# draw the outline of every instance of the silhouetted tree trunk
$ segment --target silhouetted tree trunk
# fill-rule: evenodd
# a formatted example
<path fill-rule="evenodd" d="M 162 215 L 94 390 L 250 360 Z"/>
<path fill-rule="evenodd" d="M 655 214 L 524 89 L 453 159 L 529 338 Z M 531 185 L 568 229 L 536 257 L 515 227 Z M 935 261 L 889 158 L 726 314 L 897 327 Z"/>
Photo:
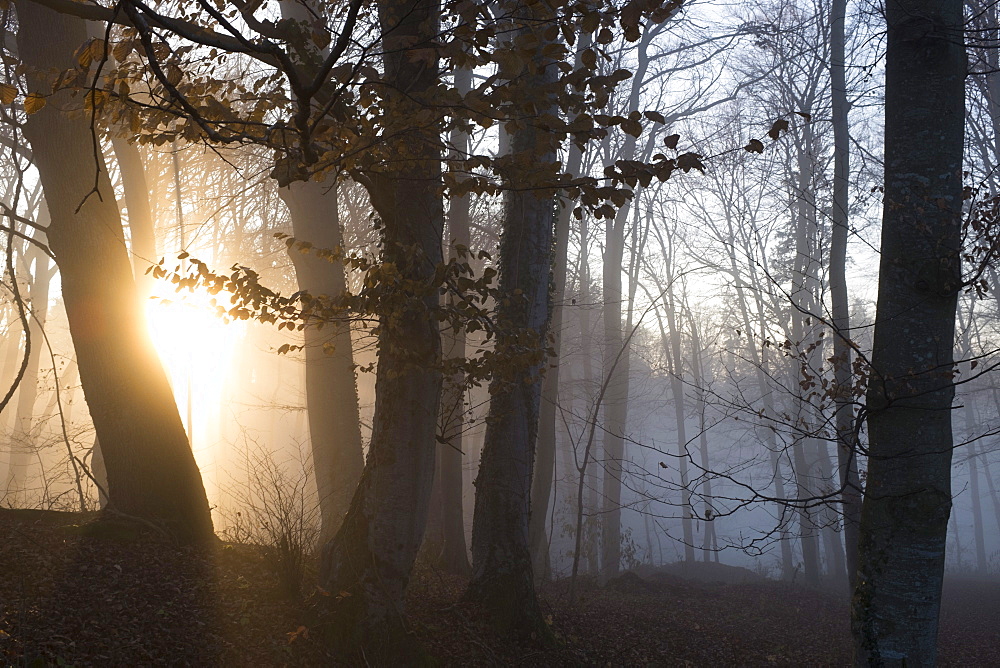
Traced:
<path fill-rule="evenodd" d="M 397 312 L 380 315 L 375 409 L 370 447 L 364 470 L 346 516 L 335 537 L 323 549 L 320 582 L 326 591 L 351 593 L 336 604 L 331 625 L 340 642 L 375 665 L 413 662 L 415 649 L 402 621 L 403 594 L 423 536 L 434 470 L 437 424 L 441 387 L 441 345 L 438 322 L 431 315 L 439 305 L 437 288 L 402 296 Z M 414 129 L 407 124 L 409 116 L 426 110 L 438 82 L 438 57 L 432 41 L 437 37 L 440 7 L 436 0 L 381 0 L 378 4 L 379 23 L 383 32 L 386 136 L 401 132 L 407 144 L 407 159 L 365 172 L 363 181 L 382 224 L 382 262 L 393 263 L 401 278 L 417 285 L 429 285 L 442 261 L 443 209 L 439 189 L 442 182 L 441 141 L 433 122 Z M 420 58 L 411 57 L 410 49 L 422 49 Z"/>
<path fill-rule="evenodd" d="M 467 596 L 487 607 L 498 627 L 527 633 L 548 634 L 535 593 L 528 542 L 532 469 L 534 461 L 549 318 L 549 277 L 552 265 L 554 204 L 551 192 L 516 189 L 518 176 L 556 161 L 554 140 L 530 122 L 510 134 L 510 171 L 506 182 L 513 187 L 506 194 L 499 257 L 499 297 L 496 314 L 498 328 L 496 351 L 506 368 L 495 370 L 490 386 L 490 403 L 483 454 L 477 479 L 472 543 L 473 573 Z M 548 42 L 540 37 L 548 12 L 541 6 L 518 6 L 513 12 L 518 36 L 538 36 L 534 67 L 522 77 L 517 90 L 525 92 L 511 110 L 517 117 L 556 112 L 552 103 L 557 72 L 556 67 L 542 58 L 541 47 Z M 525 355 L 538 358 L 525 368 Z"/>
<path fill-rule="evenodd" d="M 900 0 L 886 4 L 887 30 L 885 105 L 885 186 L 878 296 L 868 397 L 869 465 L 859 536 L 859 583 L 853 601 L 852 622 L 857 665 L 929 666 L 935 664 L 937 631 L 951 495 L 953 352 L 957 294 L 961 286 L 962 175 L 966 60 L 963 43 L 963 2 L 959 0 Z"/>
<path fill-rule="evenodd" d="M 845 73 L 845 24 L 847 0 L 831 0 L 831 84 L 834 143 L 834 172 L 831 223 L 829 282 L 834 333 L 833 348 L 835 384 L 835 426 L 837 434 L 837 457 L 846 549 L 846 566 L 850 591 L 854 590 L 857 578 L 857 546 L 861 504 L 861 490 L 855 445 L 854 425 L 851 329 L 846 278 L 849 208 L 850 144 L 848 117 L 849 107 L 847 97 Z"/>
<path fill-rule="evenodd" d="M 552 345 L 555 355 L 548 365 L 543 381 L 537 447 L 531 495 L 531 513 L 529 529 L 529 541 L 535 577 L 545 579 L 548 575 L 550 567 L 545 528 L 549 513 L 550 498 L 554 497 L 553 487 L 556 453 L 556 425 L 558 412 L 562 331 L 568 264 L 569 233 L 575 201 L 563 198 L 556 223 L 556 236 L 553 269 L 552 309 L 551 318 Z M 571 141 L 567 151 L 565 172 L 574 175 L 579 173 L 582 161 L 582 151 Z M 575 67 L 579 67 L 582 52 L 591 45 L 590 34 L 582 35 L 577 44 Z"/>
<path fill-rule="evenodd" d="M 811 127 L 805 124 L 795 142 L 797 169 L 796 209 L 793 224 L 795 240 L 792 280 L 791 332 L 796 353 L 789 368 L 791 375 L 789 385 L 798 391 L 791 399 L 794 403 L 791 413 L 805 431 L 792 444 L 792 459 L 798 499 L 805 500 L 821 492 L 817 482 L 822 483 L 816 472 L 818 444 L 809 432 L 816 428 L 813 422 L 814 407 L 809 396 L 808 383 L 811 379 L 808 374 L 816 368 L 809 364 L 807 348 L 813 341 L 806 339 L 816 333 L 811 326 L 815 305 L 812 297 L 816 279 L 817 263 L 812 249 L 817 225 L 815 196 L 812 179 L 814 164 L 811 153 L 814 145 Z M 818 586 L 821 574 L 819 530 L 815 515 L 820 511 L 803 500 L 798 505 L 799 535 L 805 583 L 812 586 Z"/>
<path fill-rule="evenodd" d="M 341 524 L 364 466 L 358 398 L 350 323 L 345 319 L 304 328 L 306 397 L 312 455 L 321 516 L 321 544 L 328 542 Z M 321 182 L 309 177 L 308 169 L 292 176 L 287 165 L 279 163 L 271 174 L 284 186 L 277 191 L 289 210 L 294 238 L 313 244 L 313 248 L 335 251 L 343 246 L 337 179 L 333 177 Z M 345 269 L 338 256 L 332 263 L 326 258 L 290 249 L 299 289 L 318 297 L 323 295 L 335 298 L 346 291 Z M 292 47 L 298 69 L 311 77 L 319 70 L 326 53 L 311 36 L 315 19 L 320 12 L 313 1 L 295 2 L 282 0 L 279 4 L 281 15 L 301 34 Z"/>
<path fill-rule="evenodd" d="M 31 146 L 52 219 L 47 234 L 61 273 L 63 298 L 77 355 L 81 381 L 106 462 L 111 508 L 123 513 L 166 524 L 173 533 L 185 541 L 212 537 L 211 517 L 202 479 L 190 448 L 164 370 L 152 346 L 142 314 L 137 307 L 136 290 L 116 203 L 99 148 L 95 148 L 89 118 L 60 111 L 75 105 L 67 92 L 54 93 L 44 73 L 75 66 L 74 51 L 87 39 L 83 22 L 26 1 L 18 4 L 18 45 L 22 62 L 30 69 L 29 89 L 48 96 L 45 107 L 27 118 L 24 131 Z"/>
<path fill-rule="evenodd" d="M 631 206 L 627 203 L 618 210 L 615 218 L 607 221 L 603 265 L 603 317 L 604 331 L 603 372 L 610 378 L 604 402 L 603 446 L 604 464 L 603 503 L 601 525 L 601 576 L 606 580 L 619 574 L 621 558 L 621 497 L 623 466 L 625 451 L 624 440 L 628 411 L 630 345 L 624 334 L 622 320 L 624 301 L 622 280 L 626 225 Z M 647 29 L 642 35 L 638 44 L 638 62 L 633 74 L 627 109 L 638 109 L 642 87 L 649 65 L 648 49 L 653 33 Z M 626 135 L 619 157 L 626 160 L 635 160 L 637 137 Z"/>

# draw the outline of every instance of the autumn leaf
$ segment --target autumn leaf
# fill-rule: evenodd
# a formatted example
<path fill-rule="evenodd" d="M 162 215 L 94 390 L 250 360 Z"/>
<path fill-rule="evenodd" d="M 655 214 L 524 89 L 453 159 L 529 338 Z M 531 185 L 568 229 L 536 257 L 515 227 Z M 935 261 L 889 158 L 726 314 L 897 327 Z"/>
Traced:
<path fill-rule="evenodd" d="M 103 59 L 104 57 L 106 47 L 106 43 L 104 39 L 96 38 L 91 41 L 88 47 L 90 53 L 91 59 L 99 61 Z"/>
<path fill-rule="evenodd" d="M 686 173 L 692 169 L 696 169 L 701 172 L 705 172 L 705 167 L 702 161 L 703 156 L 696 153 L 690 152 L 681 155 L 676 159 L 677 167 L 681 169 Z"/>
<path fill-rule="evenodd" d="M 25 97 L 24 104 L 24 109 L 27 114 L 34 114 L 43 108 L 46 103 L 46 99 L 42 96 L 35 93 L 31 93 Z"/>
<path fill-rule="evenodd" d="M 7 105 L 13 103 L 17 95 L 17 90 L 15 87 L 8 84 L 0 84 L 0 103 Z"/>
<path fill-rule="evenodd" d="M 678 134 L 672 134 L 664 138 L 664 143 L 667 148 L 673 150 L 677 147 L 680 135 Z"/>
<path fill-rule="evenodd" d="M 637 120 L 627 119 L 621 123 L 622 130 L 628 134 L 635 137 L 639 137 L 642 132 L 642 126 Z"/>
<path fill-rule="evenodd" d="M 117 43 L 112 50 L 112 55 L 116 61 L 120 63 L 125 61 L 132 51 L 133 49 L 133 42 L 130 40 L 124 40 Z"/>
<path fill-rule="evenodd" d="M 776 140 L 779 138 L 781 131 L 787 131 L 789 127 L 789 122 L 785 119 L 777 119 L 767 133 L 772 140 Z"/>
<path fill-rule="evenodd" d="M 744 149 L 749 152 L 753 152 L 762 154 L 764 150 L 764 145 L 760 140 L 756 139 L 751 139 L 745 147 L 744 145 Z"/>

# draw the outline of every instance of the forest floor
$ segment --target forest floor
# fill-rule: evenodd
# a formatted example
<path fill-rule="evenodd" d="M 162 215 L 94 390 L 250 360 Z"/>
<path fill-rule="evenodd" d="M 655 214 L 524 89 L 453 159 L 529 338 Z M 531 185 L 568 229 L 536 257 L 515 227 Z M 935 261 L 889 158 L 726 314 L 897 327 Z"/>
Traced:
<path fill-rule="evenodd" d="M 68 513 L 0 510 L 0 666 L 67 666 L 212 665 L 227 666 L 338 665 L 308 630 L 304 605 L 281 594 L 274 571 L 258 548 L 224 544 L 200 549 L 176 547 L 127 526 L 93 522 L 94 516 Z M 409 624 L 430 655 L 444 666 L 684 666 L 849 665 L 850 647 L 846 600 L 833 594 L 764 580 L 743 569 L 702 567 L 702 581 L 686 580 L 668 568 L 629 573 L 602 588 L 583 580 L 576 605 L 570 605 L 566 582 L 545 586 L 541 592 L 557 643 L 548 647 L 529 640 L 515 642 L 494 632 L 477 609 L 460 602 L 464 581 L 423 566 L 417 569 L 408 596 Z M 940 638 L 940 664 L 959 666 L 1000 665 L 1000 586 L 998 582 L 951 579 L 946 583 Z"/>

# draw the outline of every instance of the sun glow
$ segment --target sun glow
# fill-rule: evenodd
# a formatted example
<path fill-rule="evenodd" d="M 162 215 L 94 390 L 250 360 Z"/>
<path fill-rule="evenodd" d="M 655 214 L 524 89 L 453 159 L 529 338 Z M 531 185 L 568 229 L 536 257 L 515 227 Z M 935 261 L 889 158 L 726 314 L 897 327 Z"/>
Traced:
<path fill-rule="evenodd" d="M 221 406 L 234 356 L 245 329 L 242 323 L 225 321 L 216 316 L 209 296 L 201 293 L 172 293 L 172 286 L 158 287 L 153 293 L 170 297 L 152 297 L 147 304 L 147 316 L 152 339 L 170 380 L 176 401 L 211 501 L 217 498 L 219 482 L 218 446 L 222 439 Z"/>

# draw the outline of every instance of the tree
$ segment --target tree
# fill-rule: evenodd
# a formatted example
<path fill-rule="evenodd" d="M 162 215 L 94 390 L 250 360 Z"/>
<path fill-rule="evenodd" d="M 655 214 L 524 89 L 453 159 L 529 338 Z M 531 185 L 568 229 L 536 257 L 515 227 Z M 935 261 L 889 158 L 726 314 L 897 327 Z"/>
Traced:
<path fill-rule="evenodd" d="M 441 388 L 441 342 L 437 321 L 428 317 L 439 301 L 433 276 L 442 262 L 443 208 L 438 189 L 442 179 L 442 143 L 436 122 L 414 127 L 410 121 L 414 114 L 426 114 L 439 81 L 437 52 L 426 47 L 439 35 L 440 4 L 434 0 L 382 0 L 378 5 L 378 18 L 383 34 L 384 80 L 389 87 L 384 104 L 388 130 L 405 134 L 407 152 L 400 161 L 366 171 L 363 182 L 382 223 L 382 266 L 414 287 L 399 294 L 397 311 L 380 316 L 375 410 L 370 448 L 366 464 L 342 527 L 323 550 L 320 581 L 327 592 L 347 592 L 349 597 L 340 600 L 340 610 L 348 620 L 334 632 L 343 634 L 347 647 L 354 651 L 364 648 L 366 660 L 381 663 L 412 659 L 414 649 L 402 621 L 402 596 L 423 535 L 435 460 L 436 430 Z M 411 57 L 412 50 L 424 47 L 422 58 Z"/>
<path fill-rule="evenodd" d="M 51 221 L 46 233 L 61 274 L 63 298 L 77 355 L 81 381 L 105 459 L 111 507 L 120 513 L 163 524 L 183 540 L 203 540 L 212 536 L 212 523 L 204 487 L 164 372 L 151 343 L 138 304 L 121 223 L 110 182 L 88 118 L 79 112 L 68 88 L 55 91 L 47 73 L 75 65 L 74 51 L 87 40 L 83 21 L 54 12 L 31 2 L 20 2 L 18 8 L 17 44 L 22 61 L 29 70 L 29 114 L 24 128 L 45 193 Z"/>
<path fill-rule="evenodd" d="M 547 41 L 542 34 L 552 16 L 543 6 L 515 6 L 511 10 L 514 44 L 537 44 L 525 72 L 511 89 L 511 119 L 522 119 L 511 134 L 506 196 L 500 250 L 496 353 L 509 368 L 497 368 L 490 383 L 490 406 L 479 473 L 476 480 L 476 499 L 472 542 L 473 572 L 467 597 L 487 606 L 501 628 L 548 634 L 535 594 L 528 540 L 529 532 L 530 498 L 548 328 L 550 318 L 549 275 L 551 270 L 554 215 L 553 191 L 549 189 L 523 190 L 522 183 L 545 183 L 546 172 L 555 173 L 557 137 L 545 132 L 536 119 L 555 114 L 556 64 L 544 55 Z"/>
<path fill-rule="evenodd" d="M 346 512 L 363 466 L 362 444 L 350 320 L 309 324 L 303 331 L 306 363 L 306 399 L 312 454 L 322 522 L 321 540 L 325 542 L 332 538 Z M 294 237 L 311 243 L 318 248 L 335 250 L 343 246 L 336 181 L 331 182 L 295 181 L 278 191 L 290 211 Z M 343 264 L 289 248 L 299 288 L 318 298 L 340 296 L 347 290 Z"/>
<path fill-rule="evenodd" d="M 869 467 L 860 527 L 857 586 L 851 610 L 857 665 L 934 665 L 937 627 L 951 496 L 953 353 L 957 295 L 962 286 L 960 259 L 961 245 L 965 54 L 962 37 L 963 3 L 959 0 L 902 0 L 886 4 L 887 36 L 885 102 L 885 181 L 878 297 L 868 393 Z"/>
<path fill-rule="evenodd" d="M 830 243 L 829 274 L 832 322 L 834 330 L 833 347 L 835 382 L 835 427 L 837 435 L 838 475 L 842 491 L 847 576 L 851 592 L 856 586 L 858 527 L 860 517 L 861 495 L 854 430 L 853 388 L 851 364 L 850 318 L 846 274 L 849 208 L 850 142 L 849 132 L 845 53 L 846 0 L 831 0 L 831 50 L 830 75 L 834 141 L 833 200 L 831 210 L 832 229 Z"/>
<path fill-rule="evenodd" d="M 312 454 L 321 515 L 321 542 L 325 543 L 332 538 L 347 509 L 364 464 L 350 320 L 311 324 L 303 330 L 306 362 L 306 398 Z M 336 252 L 343 247 L 337 180 L 335 176 L 324 180 L 314 178 L 290 180 L 279 192 L 291 215 L 293 236 L 316 247 Z M 290 248 L 299 289 L 317 297 L 335 298 L 346 292 L 345 269 L 340 262 Z M 316 77 L 330 51 L 321 49 L 309 37 L 313 19 L 318 13 L 315 7 L 305 3 L 280 2 L 282 15 L 298 33 L 293 52 L 297 68 L 311 76 Z M 280 161 L 272 175 L 280 182 L 285 181 L 286 171 Z"/>

